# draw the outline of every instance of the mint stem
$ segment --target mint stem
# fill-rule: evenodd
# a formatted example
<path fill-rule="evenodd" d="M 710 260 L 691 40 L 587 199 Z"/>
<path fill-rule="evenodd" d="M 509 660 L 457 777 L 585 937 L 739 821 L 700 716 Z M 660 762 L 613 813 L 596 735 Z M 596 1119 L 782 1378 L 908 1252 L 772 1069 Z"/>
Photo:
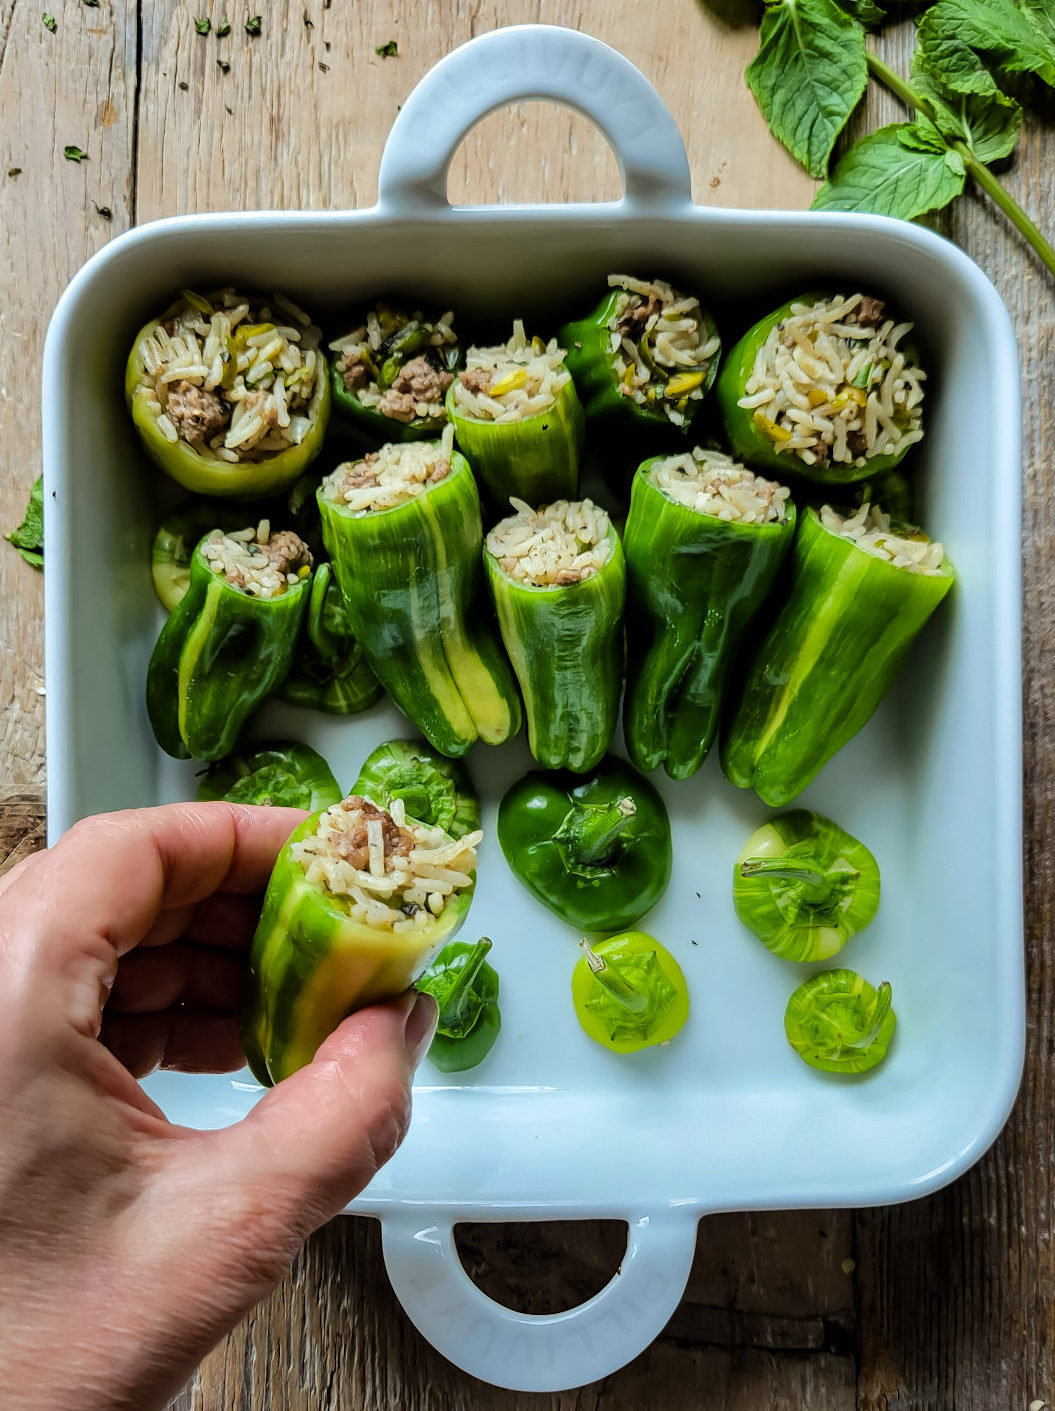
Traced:
<path fill-rule="evenodd" d="M 1014 199 L 990 170 L 962 140 L 956 139 L 947 144 L 960 155 L 968 172 L 1010 220 L 1038 255 L 1051 273 L 1055 276 L 1055 249 L 1034 223 L 1026 212 Z M 937 116 L 929 103 L 892 69 L 870 51 L 867 55 L 868 66 L 874 77 L 909 106 L 914 108 L 937 126 Z"/>

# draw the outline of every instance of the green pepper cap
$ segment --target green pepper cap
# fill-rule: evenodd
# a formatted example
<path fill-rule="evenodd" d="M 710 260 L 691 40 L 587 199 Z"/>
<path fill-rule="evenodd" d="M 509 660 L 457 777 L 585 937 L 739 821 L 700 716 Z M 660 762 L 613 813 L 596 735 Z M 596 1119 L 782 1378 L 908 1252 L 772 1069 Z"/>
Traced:
<path fill-rule="evenodd" d="M 495 1044 L 501 1025 L 498 997 L 500 977 L 485 959 L 493 947 L 490 938 L 482 937 L 474 946 L 457 941 L 444 947 L 417 984 L 417 988 L 432 994 L 438 1000 L 439 1012 L 435 1036 L 429 1050 L 430 1061 L 443 1072 L 459 1072 L 477 1066 Z"/>
<path fill-rule="evenodd" d="M 580 1023 L 590 1038 L 618 1053 L 628 1053 L 667 1042 L 684 1026 L 689 1010 L 688 992 L 684 976 L 674 957 L 654 937 L 633 930 L 601 941 L 592 947 L 586 937 L 579 943 L 584 956 L 576 965 L 572 979 L 573 1000 Z"/>
<path fill-rule="evenodd" d="M 813 976 L 797 988 L 789 999 L 785 1015 L 785 1032 L 790 1044 L 808 1065 L 824 1071 L 838 1073 L 860 1073 L 875 1067 L 885 1057 L 895 1029 L 896 1018 L 891 1006 L 892 991 L 889 982 L 883 981 L 877 990 L 853 970 L 833 969 Z"/>
<path fill-rule="evenodd" d="M 248 804 L 296 807 L 313 812 L 327 808 L 341 800 L 342 792 L 325 759 L 309 746 L 295 741 L 276 741 L 260 745 L 250 751 L 229 756 L 209 767 L 199 782 L 198 797 L 200 801 L 223 800 Z"/>
<path fill-rule="evenodd" d="M 426 825 L 439 827 L 456 839 L 476 830 L 480 823 L 479 803 L 464 766 L 439 754 L 423 741 L 397 739 L 380 744 L 365 760 L 351 791 L 366 797 L 379 806 L 387 809 L 395 798 L 402 798 L 407 815 Z"/>

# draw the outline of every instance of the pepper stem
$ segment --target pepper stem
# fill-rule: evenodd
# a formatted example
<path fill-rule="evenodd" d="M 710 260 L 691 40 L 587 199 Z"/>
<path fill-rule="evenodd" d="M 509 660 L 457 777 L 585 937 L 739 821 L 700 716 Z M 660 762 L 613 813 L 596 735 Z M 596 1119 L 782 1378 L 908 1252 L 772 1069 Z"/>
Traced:
<path fill-rule="evenodd" d="M 492 940 L 482 936 L 466 955 L 464 963 L 459 969 L 458 978 L 448 993 L 437 1022 L 445 1029 L 458 1027 L 462 1017 L 462 1011 L 466 999 L 487 955 L 492 948 Z"/>
<path fill-rule="evenodd" d="M 868 1022 L 868 1027 L 856 1038 L 843 1037 L 835 1021 L 825 1018 L 835 1031 L 829 1051 L 834 1058 L 844 1053 L 867 1049 L 876 1039 L 891 1008 L 892 1000 L 892 988 L 889 982 L 883 980 L 876 990 L 876 997 Z M 840 994 L 833 994 L 826 997 L 833 1007 L 837 1007 L 846 998 Z"/>
<path fill-rule="evenodd" d="M 857 870 L 839 869 L 828 872 L 822 872 L 816 869 L 790 864 L 782 857 L 750 857 L 739 864 L 739 872 L 742 877 L 768 876 L 773 878 L 798 882 L 802 884 L 805 900 L 819 902 L 826 899 L 835 881 L 852 882 L 859 879 L 860 874 Z"/>
<path fill-rule="evenodd" d="M 603 805 L 579 805 L 572 809 L 554 835 L 554 840 L 566 847 L 574 862 L 583 865 L 594 865 L 602 863 L 611 855 L 616 840 L 636 814 L 636 805 L 630 797 L 623 798 Z"/>
<path fill-rule="evenodd" d="M 648 1006 L 648 997 L 638 991 L 608 965 L 605 960 L 592 949 L 587 938 L 583 937 L 578 944 L 595 979 L 609 995 L 631 1012 L 641 1012 Z"/>

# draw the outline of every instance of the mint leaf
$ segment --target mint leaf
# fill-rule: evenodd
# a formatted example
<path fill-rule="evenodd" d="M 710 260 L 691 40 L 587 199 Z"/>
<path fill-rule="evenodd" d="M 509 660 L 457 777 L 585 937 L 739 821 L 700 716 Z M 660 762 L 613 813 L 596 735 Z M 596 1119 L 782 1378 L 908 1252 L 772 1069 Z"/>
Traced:
<path fill-rule="evenodd" d="M 831 0 L 772 0 L 762 19 L 759 51 L 744 75 L 772 132 L 815 177 L 826 175 L 832 148 L 863 93 L 867 82 L 865 32 L 860 22 L 845 13 Z"/>
<path fill-rule="evenodd" d="M 941 0 L 923 16 L 919 28 L 926 44 L 940 39 L 948 43 L 952 37 L 961 44 L 993 56 L 1008 72 L 1034 72 L 1049 85 L 1055 85 L 1055 35 L 1051 33 L 1055 23 L 1046 11 L 1052 0 L 1023 0 L 1021 8 L 1011 0 Z"/>
<path fill-rule="evenodd" d="M 925 15 L 917 28 L 918 52 L 926 62 L 931 71 L 948 91 L 966 94 L 991 94 L 1000 92 L 995 82 L 976 52 L 965 43 L 956 32 L 945 30 Z"/>
<path fill-rule="evenodd" d="M 38 476 L 32 486 L 28 503 L 22 522 L 18 527 L 5 536 L 27 562 L 36 567 L 43 567 L 43 496 L 42 477 Z"/>
<path fill-rule="evenodd" d="M 916 124 L 894 124 L 881 129 L 851 147 L 839 161 L 832 176 L 819 191 L 811 207 L 817 210 L 869 212 L 911 220 L 929 211 L 941 209 L 962 192 L 965 180 L 963 160 L 936 138 L 919 129 Z"/>
<path fill-rule="evenodd" d="M 994 87 L 992 94 L 972 93 L 966 94 L 948 90 L 932 70 L 923 52 L 917 49 L 912 60 L 912 84 L 917 93 L 927 100 L 934 114 L 935 130 L 926 118 L 919 118 L 917 125 L 921 130 L 933 129 L 948 141 L 962 140 L 981 161 L 987 164 L 1009 156 L 1015 148 L 1023 118 L 1021 106 Z"/>
<path fill-rule="evenodd" d="M 885 12 L 872 0 L 836 0 L 843 11 L 857 19 L 867 28 L 877 27 L 885 18 Z"/>

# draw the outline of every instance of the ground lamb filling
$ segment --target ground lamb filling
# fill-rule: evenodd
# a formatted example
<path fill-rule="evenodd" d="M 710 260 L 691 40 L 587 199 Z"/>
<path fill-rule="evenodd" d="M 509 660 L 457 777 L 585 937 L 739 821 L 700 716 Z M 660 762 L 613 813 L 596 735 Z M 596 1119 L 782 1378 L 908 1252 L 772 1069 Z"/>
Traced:
<path fill-rule="evenodd" d="M 272 599 L 280 596 L 311 572 L 313 557 L 308 547 L 294 532 L 286 530 L 271 534 L 269 520 L 263 519 L 254 527 L 227 532 L 217 529 L 210 532 L 201 543 L 201 551 L 211 570 L 250 597 Z"/>
<path fill-rule="evenodd" d="M 935 576 L 941 573 L 945 555 L 943 545 L 937 541 L 931 541 L 917 529 L 911 537 L 890 532 L 890 518 L 877 506 L 865 504 L 852 515 L 844 516 L 826 504 L 819 512 L 821 523 L 829 531 L 854 542 L 856 546 L 875 556 L 911 572 Z"/>
<path fill-rule="evenodd" d="M 786 521 L 790 492 L 785 486 L 758 476 L 724 453 L 698 447 L 689 452 L 664 458 L 653 465 L 648 474 L 649 482 L 670 499 L 694 511 L 728 521 L 756 524 Z"/>
<path fill-rule="evenodd" d="M 538 587 L 564 586 L 589 578 L 601 570 L 612 556 L 609 515 L 591 501 L 559 501 L 535 511 L 522 500 L 512 498 L 511 503 L 517 512 L 496 525 L 487 536 L 486 548 L 507 575 L 519 582 Z"/>
<path fill-rule="evenodd" d="M 607 326 L 610 334 L 609 348 L 619 382 L 619 392 L 640 404 L 661 407 L 673 425 L 684 425 L 687 402 L 701 399 L 705 395 L 711 362 L 720 350 L 720 339 L 707 330 L 698 299 L 681 295 L 663 281 L 642 281 L 629 276 L 612 274 L 608 278 L 609 287 L 622 290 Z"/>
<path fill-rule="evenodd" d="M 316 833 L 293 844 L 290 852 L 303 869 L 308 882 L 347 902 L 349 916 L 372 927 L 397 932 L 414 931 L 441 916 L 450 898 L 472 884 L 477 848 L 483 836 L 479 830 L 453 841 L 441 830 L 406 819 L 404 801 L 395 798 L 387 812 L 360 796 L 350 795 L 321 815 Z"/>
<path fill-rule="evenodd" d="M 392 508 L 416 497 L 450 475 L 454 433 L 452 427 L 447 426 L 438 442 L 389 443 L 357 461 L 343 463 L 322 481 L 323 497 L 335 504 L 351 509 L 356 516 Z"/>
<path fill-rule="evenodd" d="M 808 465 L 836 464 L 863 466 L 874 456 L 899 453 L 922 438 L 921 418 L 925 373 L 897 347 L 915 325 L 886 318 L 884 301 L 858 292 L 810 305 L 793 303 L 790 315 L 772 329 L 758 353 L 738 406 L 753 411 L 754 426 L 772 441 L 777 452 L 790 451 Z"/>
<path fill-rule="evenodd" d="M 321 369 L 318 351 L 320 333 L 305 313 L 280 295 L 273 295 L 273 306 L 256 304 L 229 288 L 204 296 L 188 291 L 136 345 L 142 368 L 139 385 L 150 389 L 149 407 L 159 430 L 169 443 L 186 442 L 203 458 L 232 463 L 262 460 L 300 443 L 312 426 L 309 410 Z"/>
<path fill-rule="evenodd" d="M 444 397 L 453 375 L 447 368 L 447 352 L 457 347 L 457 337 L 453 330 L 453 312 L 447 311 L 434 325 L 427 322 L 420 311 L 407 315 L 382 304 L 368 314 L 364 324 L 328 345 L 338 356 L 338 367 L 346 387 L 361 404 L 399 422 L 409 423 L 415 420 L 444 418 Z M 423 345 L 415 356 L 406 360 L 391 379 L 385 365 L 396 344 L 418 335 Z"/>
<path fill-rule="evenodd" d="M 564 367 L 566 353 L 553 338 L 547 344 L 537 337 L 527 340 L 522 320 L 515 320 L 512 335 L 508 343 L 491 347 L 470 347 L 466 355 L 466 367 L 454 385 L 454 405 L 460 414 L 478 421 L 500 423 L 517 422 L 539 414 L 551 406 L 560 391 L 571 379 Z"/>

